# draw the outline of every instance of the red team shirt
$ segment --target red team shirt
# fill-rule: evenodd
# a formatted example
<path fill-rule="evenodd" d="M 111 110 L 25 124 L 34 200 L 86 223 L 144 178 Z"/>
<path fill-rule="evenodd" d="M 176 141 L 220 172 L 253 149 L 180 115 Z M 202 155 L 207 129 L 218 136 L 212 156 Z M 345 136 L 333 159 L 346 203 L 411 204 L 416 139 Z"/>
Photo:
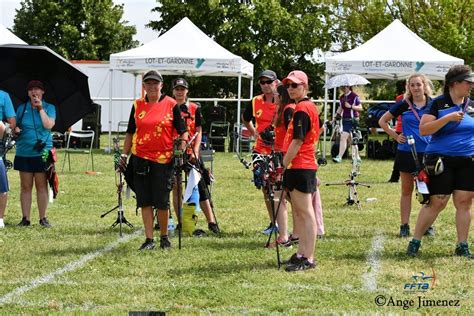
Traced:
<path fill-rule="evenodd" d="M 294 159 L 292 161 L 287 168 L 290 169 L 300 169 L 317 170 L 318 167 L 315 156 L 315 144 L 317 143 L 319 134 L 319 118 L 317 109 L 314 103 L 307 99 L 304 99 L 296 104 L 294 116 L 289 125 L 285 136 L 283 148 L 286 153 L 288 150 L 289 146 L 293 139 L 294 129 L 294 118 L 297 112 L 303 112 L 308 115 L 310 124 L 310 129 L 303 138 L 303 143 Z"/>
<path fill-rule="evenodd" d="M 173 154 L 173 131 L 175 131 L 173 124 L 173 108 L 176 104 L 175 100 L 165 95 L 159 102 L 153 103 L 146 102 L 144 98 L 139 99 L 134 102 L 136 129 L 132 139 L 132 153 L 138 157 L 153 161 L 161 164 L 165 164 L 171 162 Z M 157 151 L 156 148 L 160 148 L 163 150 Z"/>
<path fill-rule="evenodd" d="M 271 125 L 277 106 L 272 102 L 268 102 L 264 100 L 264 95 L 261 95 L 254 97 L 252 101 L 253 115 L 255 118 L 255 128 L 259 134 L 264 130 Z M 260 136 L 259 136 L 256 141 L 254 148 L 254 151 L 258 153 L 267 155 L 271 154 L 272 150 L 272 146 L 264 143 Z"/>

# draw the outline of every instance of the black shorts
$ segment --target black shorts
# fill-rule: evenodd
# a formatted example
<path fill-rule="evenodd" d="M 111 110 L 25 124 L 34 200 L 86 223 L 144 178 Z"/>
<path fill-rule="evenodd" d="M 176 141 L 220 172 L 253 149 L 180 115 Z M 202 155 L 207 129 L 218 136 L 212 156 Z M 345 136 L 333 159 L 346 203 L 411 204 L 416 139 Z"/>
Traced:
<path fill-rule="evenodd" d="M 439 175 L 429 177 L 429 181 L 428 188 L 431 195 L 436 195 L 438 194 L 447 195 L 451 194 L 454 190 L 470 191 L 474 191 L 474 157 L 443 157 L 444 171 Z"/>
<path fill-rule="evenodd" d="M 306 193 L 312 193 L 316 191 L 316 183 L 317 185 L 316 176 L 316 170 L 302 169 L 286 169 L 283 175 L 283 188 L 284 188 L 291 192 L 296 189 L 301 192 Z"/>
<path fill-rule="evenodd" d="M 147 160 L 132 155 L 131 162 L 133 165 L 134 174 L 133 179 L 135 190 L 137 203 L 137 207 L 144 207 L 151 206 L 158 209 L 165 210 L 169 209 L 170 199 L 170 192 L 172 188 L 172 163 L 166 164 L 161 164 Z"/>
<path fill-rule="evenodd" d="M 199 196 L 199 201 L 205 201 L 209 199 L 210 197 L 206 184 L 203 178 L 202 177 L 198 184 Z"/>
<path fill-rule="evenodd" d="M 415 161 L 411 152 L 401 151 L 397 151 L 396 154 L 394 166 L 395 170 L 400 170 L 398 171 L 402 172 L 412 173 L 419 170 L 416 169 Z M 417 152 L 419 153 L 417 153 L 419 164 L 419 166 L 422 166 L 423 157 L 424 153 Z"/>
<path fill-rule="evenodd" d="M 41 156 L 30 157 L 16 156 L 15 155 L 14 164 L 14 170 L 17 170 L 23 172 L 36 173 L 45 172 L 46 168 L 46 162 L 44 161 L 43 160 Z"/>

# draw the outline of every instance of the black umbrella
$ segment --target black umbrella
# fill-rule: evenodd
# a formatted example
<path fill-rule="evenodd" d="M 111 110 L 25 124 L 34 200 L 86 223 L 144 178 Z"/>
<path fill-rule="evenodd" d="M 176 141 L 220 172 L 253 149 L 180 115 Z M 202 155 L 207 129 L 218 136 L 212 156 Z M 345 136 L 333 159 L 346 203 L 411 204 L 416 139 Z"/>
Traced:
<path fill-rule="evenodd" d="M 87 114 L 93 111 L 93 107 L 90 95 L 87 76 L 68 61 L 45 46 L 33 46 L 8 44 L 10 45 L 0 45 L 0 89 L 8 92 L 16 109 L 19 104 L 28 102 L 27 85 L 30 80 L 38 80 L 42 81 L 45 87 L 45 92 L 44 97 L 46 101 L 56 106 L 56 120 L 53 130 L 61 132 L 65 132 L 68 128 L 81 119 Z"/>

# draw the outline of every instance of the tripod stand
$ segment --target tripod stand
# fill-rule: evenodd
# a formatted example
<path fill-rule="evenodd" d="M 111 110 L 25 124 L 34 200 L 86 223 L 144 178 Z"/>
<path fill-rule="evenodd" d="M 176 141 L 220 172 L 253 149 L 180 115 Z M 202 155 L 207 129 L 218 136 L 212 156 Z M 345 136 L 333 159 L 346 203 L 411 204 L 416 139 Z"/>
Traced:
<path fill-rule="evenodd" d="M 134 226 L 129 222 L 128 222 L 124 216 L 122 199 L 123 187 L 124 183 L 123 174 L 119 167 L 119 163 L 121 158 L 120 145 L 120 141 L 118 137 L 113 138 L 114 148 L 114 165 L 116 173 L 115 177 L 117 189 L 117 206 L 114 207 L 100 216 L 102 218 L 113 211 L 118 209 L 117 220 L 110 226 L 113 228 L 118 225 L 120 229 L 120 237 L 123 237 L 122 230 L 122 224 L 125 224 L 131 228 Z M 117 173 L 118 175 L 118 182 L 117 179 Z"/>
<path fill-rule="evenodd" d="M 122 237 L 123 236 L 122 231 L 122 224 L 124 224 L 130 227 L 131 228 L 133 228 L 133 225 L 129 222 L 127 220 L 124 216 L 123 205 L 122 200 L 123 184 L 124 184 L 123 180 L 123 176 L 121 172 L 119 172 L 119 179 L 117 185 L 117 198 L 118 202 L 117 206 L 114 207 L 100 216 L 102 218 L 106 216 L 108 214 L 117 209 L 118 209 L 117 219 L 115 221 L 111 226 L 113 228 L 119 225 L 120 237 Z"/>
<path fill-rule="evenodd" d="M 257 154 L 252 162 L 253 167 L 260 169 L 255 174 L 260 174 L 262 187 L 263 187 L 266 195 L 271 206 L 271 216 L 272 214 L 271 223 L 272 227 L 276 227 L 277 217 L 283 198 L 284 192 L 282 189 L 282 183 L 277 179 L 279 175 L 281 175 L 283 170 L 282 163 L 282 155 L 278 153 L 273 153 L 269 156 Z M 273 235 L 275 238 L 275 245 L 277 257 L 278 269 L 281 267 L 281 261 L 278 240 L 278 233 L 276 229 L 272 229 L 272 230 L 268 237 L 265 247 L 269 248 L 271 241 Z M 275 194 L 274 189 L 276 188 L 282 190 L 279 200 L 278 205 L 275 210 Z M 254 182 L 256 180 L 254 176 Z"/>
<path fill-rule="evenodd" d="M 360 199 L 357 190 L 357 186 L 362 186 L 370 188 L 370 185 L 356 181 L 355 179 L 360 173 L 360 166 L 361 162 L 358 153 L 358 145 L 362 138 L 360 131 L 356 128 L 351 128 L 351 139 L 352 137 L 351 146 L 351 159 L 352 157 L 351 166 L 351 171 L 349 175 L 349 179 L 343 181 L 338 183 L 326 183 L 326 186 L 335 185 L 346 185 L 348 188 L 348 196 L 346 200 L 346 205 L 352 205 L 356 204 L 358 207 L 358 209 L 361 209 Z"/>

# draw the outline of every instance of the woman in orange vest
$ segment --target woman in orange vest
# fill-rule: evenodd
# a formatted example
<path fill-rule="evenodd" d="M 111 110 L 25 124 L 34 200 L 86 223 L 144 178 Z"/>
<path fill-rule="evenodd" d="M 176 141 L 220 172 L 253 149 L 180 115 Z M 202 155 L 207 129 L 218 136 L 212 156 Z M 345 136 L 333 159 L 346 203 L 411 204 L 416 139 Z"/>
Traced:
<path fill-rule="evenodd" d="M 172 187 L 173 159 L 173 150 L 174 144 L 173 133 L 178 133 L 182 140 L 179 147 L 184 148 L 185 141 L 188 137 L 185 124 L 175 100 L 161 93 L 163 82 L 162 76 L 157 71 L 149 71 L 143 77 L 143 87 L 146 93 L 145 97 L 135 100 L 130 114 L 121 161 L 122 166 L 131 152 L 129 163 L 133 166 L 133 183 L 135 187 L 137 206 L 141 208 L 146 240 L 138 250 L 151 250 L 156 246 L 153 237 L 153 209 L 157 209 L 157 215 L 160 226 L 160 248 L 164 249 L 172 247 L 168 238 L 168 222 L 169 198 Z"/>
<path fill-rule="evenodd" d="M 192 102 L 187 102 L 187 98 L 189 90 L 188 82 L 182 78 L 173 79 L 173 96 L 177 102 L 181 112 L 181 115 L 185 122 L 188 130 L 190 140 L 196 133 L 197 135 L 190 147 L 188 148 L 186 153 L 189 157 L 189 160 L 195 163 L 199 161 L 200 148 L 202 136 L 202 116 L 198 105 Z M 198 184 L 200 205 L 208 223 L 208 229 L 215 234 L 221 233 L 213 214 L 209 199 L 210 197 L 203 176 Z M 178 216 L 178 188 L 176 183 L 173 188 L 173 205 L 176 215 Z"/>
<path fill-rule="evenodd" d="M 296 103 L 295 111 L 285 136 L 284 147 L 286 153 L 283 160 L 283 164 L 286 169 L 283 176 L 283 186 L 288 192 L 291 199 L 294 222 L 299 234 L 299 243 L 297 252 L 293 255 L 287 263 L 286 271 L 290 272 L 315 268 L 315 260 L 314 256 L 317 230 L 315 215 L 312 200 L 312 193 L 316 191 L 316 171 L 318 167 L 315 157 L 315 145 L 318 141 L 319 131 L 319 118 L 316 106 L 307 96 L 309 88 L 307 75 L 303 71 L 296 70 L 289 73 L 283 82 L 288 88 L 289 95 Z"/>

